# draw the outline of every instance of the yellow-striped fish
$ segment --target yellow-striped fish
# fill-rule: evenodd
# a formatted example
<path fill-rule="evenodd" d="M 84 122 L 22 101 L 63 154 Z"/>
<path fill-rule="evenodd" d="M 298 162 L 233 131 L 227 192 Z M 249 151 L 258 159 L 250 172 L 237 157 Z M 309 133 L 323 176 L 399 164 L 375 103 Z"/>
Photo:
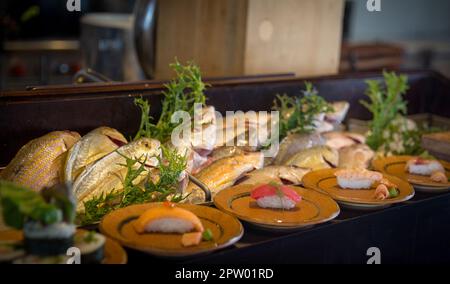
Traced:
<path fill-rule="evenodd" d="M 64 175 L 64 180 L 67 182 L 73 182 L 85 168 L 96 161 L 120 147 L 128 143 L 127 142 L 126 138 L 119 132 L 115 129 L 107 127 L 99 127 L 85 135 L 69 150 L 65 164 Z"/>
<path fill-rule="evenodd" d="M 30 141 L 20 149 L 12 160 L 0 174 L 0 179 L 8 180 L 34 190 L 38 191 L 45 187 L 49 187 L 59 182 L 63 173 L 63 167 L 67 152 L 80 138 L 79 133 L 68 131 L 55 131 Z"/>

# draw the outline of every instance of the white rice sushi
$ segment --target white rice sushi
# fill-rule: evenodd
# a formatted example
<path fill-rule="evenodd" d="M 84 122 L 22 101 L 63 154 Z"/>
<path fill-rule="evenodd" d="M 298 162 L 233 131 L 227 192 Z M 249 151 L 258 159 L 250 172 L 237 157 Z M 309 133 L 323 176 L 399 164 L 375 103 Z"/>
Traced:
<path fill-rule="evenodd" d="M 256 200 L 257 205 L 262 208 L 283 209 L 293 209 L 297 203 L 301 201 L 301 196 L 298 195 L 296 191 L 287 186 L 279 185 L 266 184 L 256 187 L 251 193 L 251 197 Z"/>
<path fill-rule="evenodd" d="M 429 176 L 436 172 L 445 172 L 444 168 L 441 163 L 435 160 L 429 160 L 423 159 L 419 157 L 419 158 L 412 159 L 408 161 L 406 165 L 406 169 L 409 173 L 413 174 Z"/>
<path fill-rule="evenodd" d="M 171 204 L 151 208 L 143 213 L 134 223 L 135 230 L 139 233 L 148 233 L 152 232 L 161 233 L 176 233 L 181 234 L 194 231 L 199 232 L 203 232 L 204 228 L 199 218 L 193 213 L 185 209 L 176 206 Z"/>
<path fill-rule="evenodd" d="M 365 169 L 341 169 L 335 172 L 335 177 L 336 175 L 338 185 L 342 188 L 347 189 L 367 189 L 371 187 L 373 183 L 379 181 L 383 178 L 382 174 L 374 171 L 370 171 Z"/>

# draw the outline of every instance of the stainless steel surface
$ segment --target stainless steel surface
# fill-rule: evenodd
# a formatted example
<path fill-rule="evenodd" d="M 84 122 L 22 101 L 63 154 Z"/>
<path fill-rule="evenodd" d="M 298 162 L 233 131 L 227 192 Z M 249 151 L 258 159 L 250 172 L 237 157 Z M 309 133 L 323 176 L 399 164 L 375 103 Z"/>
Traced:
<path fill-rule="evenodd" d="M 201 181 L 195 177 L 193 175 L 189 174 L 189 180 L 199 187 L 204 193 L 205 195 L 205 204 L 211 202 L 212 202 L 212 197 L 210 189 Z"/>
<path fill-rule="evenodd" d="M 84 68 L 90 68 L 116 81 L 134 81 L 143 79 L 144 77 L 137 58 L 133 38 L 133 29 L 134 19 L 133 14 L 94 13 L 84 15 L 81 19 L 81 45 L 84 61 Z"/>
<path fill-rule="evenodd" d="M 4 42 L 3 47 L 4 51 L 8 52 L 27 51 L 75 51 L 79 49 L 80 45 L 79 40 L 31 40 L 29 41 L 8 41 Z"/>
<path fill-rule="evenodd" d="M 137 56 L 142 69 L 148 79 L 154 78 L 155 58 L 156 20 L 157 0 L 138 0 L 135 5 L 134 12 L 135 17 L 134 28 L 134 39 Z"/>
<path fill-rule="evenodd" d="M 73 79 L 73 83 L 76 84 L 88 83 L 97 82 L 109 82 L 113 81 L 109 78 L 89 68 L 85 68 L 87 69 L 82 69 L 75 74 Z"/>

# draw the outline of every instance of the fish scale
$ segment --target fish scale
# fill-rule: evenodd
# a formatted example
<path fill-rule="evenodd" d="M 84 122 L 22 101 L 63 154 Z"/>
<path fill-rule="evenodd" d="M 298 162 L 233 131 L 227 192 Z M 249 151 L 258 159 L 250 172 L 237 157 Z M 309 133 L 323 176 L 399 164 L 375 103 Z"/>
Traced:
<path fill-rule="evenodd" d="M 34 174 L 24 175 L 22 180 L 25 184 L 36 183 L 39 188 L 45 185 L 41 182 L 45 179 L 43 179 L 46 174 L 51 168 L 54 169 L 52 161 L 60 159 L 60 156 L 64 154 L 67 150 L 66 145 L 56 145 L 52 148 L 48 147 L 43 148 L 43 150 L 36 158 L 37 160 L 41 160 L 42 162 L 36 166 L 32 172 Z M 58 177 L 58 173 L 54 171 L 56 179 Z M 57 153 L 61 153 L 56 158 Z"/>
<path fill-rule="evenodd" d="M 32 140 L 22 147 L 4 170 L 0 174 L 0 178 L 20 184 L 36 191 L 40 190 L 44 187 L 52 186 L 59 181 L 64 159 L 63 158 L 67 150 L 80 139 L 80 135 L 76 132 L 62 131 L 54 131 L 38 138 Z"/>

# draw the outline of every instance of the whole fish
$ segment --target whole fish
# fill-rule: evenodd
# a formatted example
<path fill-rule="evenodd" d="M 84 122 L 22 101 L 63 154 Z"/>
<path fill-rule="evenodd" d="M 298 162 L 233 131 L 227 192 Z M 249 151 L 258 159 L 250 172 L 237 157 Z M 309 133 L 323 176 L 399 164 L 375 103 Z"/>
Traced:
<path fill-rule="evenodd" d="M 336 124 L 340 124 L 345 118 L 347 114 L 350 107 L 349 103 L 345 101 L 338 101 L 331 103 L 333 110 L 332 112 L 326 113 L 325 118 L 327 121 Z"/>
<path fill-rule="evenodd" d="M 215 108 L 212 106 L 206 106 L 197 111 L 195 111 L 194 114 L 193 126 L 191 138 L 191 145 L 193 149 L 201 155 L 205 156 L 210 153 L 213 149 L 216 142 L 216 136 L 217 126 Z"/>
<path fill-rule="evenodd" d="M 353 144 L 355 145 L 346 146 L 339 149 L 339 167 L 346 168 L 368 168 L 372 159 L 375 155 L 374 151 L 369 148 L 366 144 Z"/>
<path fill-rule="evenodd" d="M 293 165 L 299 167 L 305 168 L 309 168 L 313 170 L 336 167 L 338 164 L 339 154 L 338 156 L 338 151 L 327 146 L 316 146 L 311 148 L 303 150 L 299 152 L 286 162 L 285 165 Z"/>
<path fill-rule="evenodd" d="M 309 172 L 310 172 L 310 168 L 301 168 L 294 166 L 270 166 L 257 170 L 253 171 L 245 175 L 246 179 L 238 184 L 263 184 L 271 182 L 275 182 L 283 185 L 283 181 L 287 181 L 293 184 L 300 184 L 304 175 Z"/>
<path fill-rule="evenodd" d="M 67 182 L 71 182 L 76 179 L 83 170 L 89 165 L 115 150 L 121 146 L 125 145 L 127 142 L 126 138 L 119 132 L 115 129 L 107 127 L 99 127 L 85 135 L 69 150 L 65 164 L 64 175 L 64 180 Z"/>
<path fill-rule="evenodd" d="M 210 189 L 213 196 L 221 190 L 231 186 L 241 177 L 246 173 L 252 170 L 262 168 L 264 156 L 262 152 L 254 152 L 245 154 L 223 158 L 214 162 L 210 165 L 198 173 L 195 177 L 205 184 Z M 191 182 L 185 190 L 185 194 L 189 194 L 185 202 L 194 203 L 200 203 L 204 202 L 204 195 L 203 191 Z"/>
<path fill-rule="evenodd" d="M 22 147 L 7 166 L 0 174 L 0 179 L 8 180 L 24 186 L 36 191 L 38 191 L 45 187 L 50 187 L 59 182 L 62 178 L 64 170 L 63 167 L 67 152 L 80 138 L 79 133 L 68 131 L 54 131 L 43 136 L 32 140 Z"/>
<path fill-rule="evenodd" d="M 231 114 L 229 114 L 225 117 L 220 117 L 216 118 L 217 123 L 216 134 L 215 148 L 226 146 L 238 146 L 243 148 L 248 151 L 256 151 L 268 142 L 276 125 L 276 120 L 272 119 L 272 115 L 262 115 L 252 111 L 244 113 L 242 112 L 238 112 Z"/>
<path fill-rule="evenodd" d="M 323 136 L 326 141 L 325 144 L 330 147 L 338 150 L 343 147 L 350 146 L 356 144 L 365 143 L 365 138 L 363 135 L 356 133 L 349 132 L 335 131 L 331 131 L 333 132 L 324 133 Z"/>
<path fill-rule="evenodd" d="M 300 151 L 319 145 L 323 145 L 324 141 L 320 134 L 291 134 L 287 136 L 281 141 L 279 146 L 279 150 L 275 158 L 273 163 L 276 165 L 281 165 L 285 164 L 287 160 Z"/>
<path fill-rule="evenodd" d="M 119 191 L 123 189 L 122 183 L 127 171 L 126 162 L 126 157 L 134 159 L 138 159 L 150 167 L 154 167 L 158 165 L 158 161 L 157 156 L 161 156 L 160 142 L 156 140 L 147 138 L 140 138 L 121 147 L 97 161 L 83 171 L 75 181 L 73 185 L 73 189 L 78 202 L 77 209 L 78 212 L 83 211 L 85 202 L 95 197 L 115 191 Z M 144 173 L 134 181 L 137 184 L 143 180 L 146 176 Z M 136 163 L 135 167 L 141 166 Z"/>

